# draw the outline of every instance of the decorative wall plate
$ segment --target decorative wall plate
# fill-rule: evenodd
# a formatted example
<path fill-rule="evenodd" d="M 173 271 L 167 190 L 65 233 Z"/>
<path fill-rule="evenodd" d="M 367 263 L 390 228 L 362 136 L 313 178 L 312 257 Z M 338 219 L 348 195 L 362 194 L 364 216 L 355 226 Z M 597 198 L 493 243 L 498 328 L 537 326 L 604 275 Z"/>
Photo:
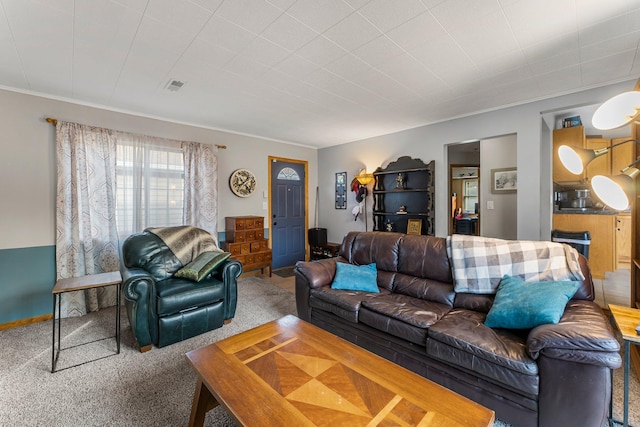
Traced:
<path fill-rule="evenodd" d="M 256 187 L 256 179 L 254 174 L 250 171 L 246 169 L 241 168 L 234 171 L 231 175 L 229 181 L 230 188 L 233 193 L 237 196 L 242 197 L 248 197 L 255 191 Z"/>

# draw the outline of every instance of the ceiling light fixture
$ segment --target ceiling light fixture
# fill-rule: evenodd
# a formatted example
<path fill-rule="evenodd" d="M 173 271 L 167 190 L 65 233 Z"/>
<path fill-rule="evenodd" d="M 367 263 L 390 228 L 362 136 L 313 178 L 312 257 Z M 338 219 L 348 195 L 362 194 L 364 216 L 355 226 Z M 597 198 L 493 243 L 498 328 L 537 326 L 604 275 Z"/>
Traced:
<path fill-rule="evenodd" d="M 592 119 L 592 123 L 595 128 L 602 130 L 608 130 L 620 127 L 629 123 L 638 116 L 640 109 L 640 92 L 636 91 L 630 91 L 622 93 L 611 98 L 604 103 L 596 110 Z"/>

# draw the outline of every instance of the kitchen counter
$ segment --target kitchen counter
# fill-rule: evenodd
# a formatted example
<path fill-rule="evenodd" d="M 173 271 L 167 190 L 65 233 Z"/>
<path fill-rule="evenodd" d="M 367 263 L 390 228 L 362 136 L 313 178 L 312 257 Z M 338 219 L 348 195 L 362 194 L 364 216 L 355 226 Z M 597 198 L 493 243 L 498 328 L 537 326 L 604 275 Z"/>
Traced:
<path fill-rule="evenodd" d="M 562 208 L 560 209 L 554 209 L 553 214 L 578 214 L 601 215 L 615 215 L 624 214 L 625 212 L 618 211 L 609 209 L 597 208 Z"/>

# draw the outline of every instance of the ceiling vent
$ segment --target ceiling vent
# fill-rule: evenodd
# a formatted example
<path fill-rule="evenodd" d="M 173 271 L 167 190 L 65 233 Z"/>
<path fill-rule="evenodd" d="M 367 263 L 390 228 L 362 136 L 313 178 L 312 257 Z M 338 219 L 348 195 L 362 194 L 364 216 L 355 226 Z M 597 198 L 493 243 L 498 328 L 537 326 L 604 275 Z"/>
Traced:
<path fill-rule="evenodd" d="M 175 92 L 182 88 L 183 87 L 185 83 L 181 81 L 170 79 L 165 88 L 169 90 L 170 91 Z"/>

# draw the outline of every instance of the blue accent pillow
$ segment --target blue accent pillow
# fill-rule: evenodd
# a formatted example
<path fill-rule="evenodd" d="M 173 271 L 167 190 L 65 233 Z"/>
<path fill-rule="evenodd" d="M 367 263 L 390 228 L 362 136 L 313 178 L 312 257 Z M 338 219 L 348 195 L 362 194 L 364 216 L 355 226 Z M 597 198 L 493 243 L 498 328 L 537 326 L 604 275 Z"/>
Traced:
<path fill-rule="evenodd" d="M 505 275 L 500 282 L 493 305 L 488 314 L 484 324 L 491 328 L 526 329 L 530 329 L 543 324 L 557 324 L 564 312 L 567 302 L 571 299 L 578 289 L 580 282 L 570 281 L 526 282 L 519 278 Z"/>
<path fill-rule="evenodd" d="M 336 274 L 331 286 L 332 289 L 370 292 L 375 293 L 380 293 L 377 284 L 377 269 L 375 263 L 358 266 L 346 263 L 338 262 L 336 265 Z"/>

